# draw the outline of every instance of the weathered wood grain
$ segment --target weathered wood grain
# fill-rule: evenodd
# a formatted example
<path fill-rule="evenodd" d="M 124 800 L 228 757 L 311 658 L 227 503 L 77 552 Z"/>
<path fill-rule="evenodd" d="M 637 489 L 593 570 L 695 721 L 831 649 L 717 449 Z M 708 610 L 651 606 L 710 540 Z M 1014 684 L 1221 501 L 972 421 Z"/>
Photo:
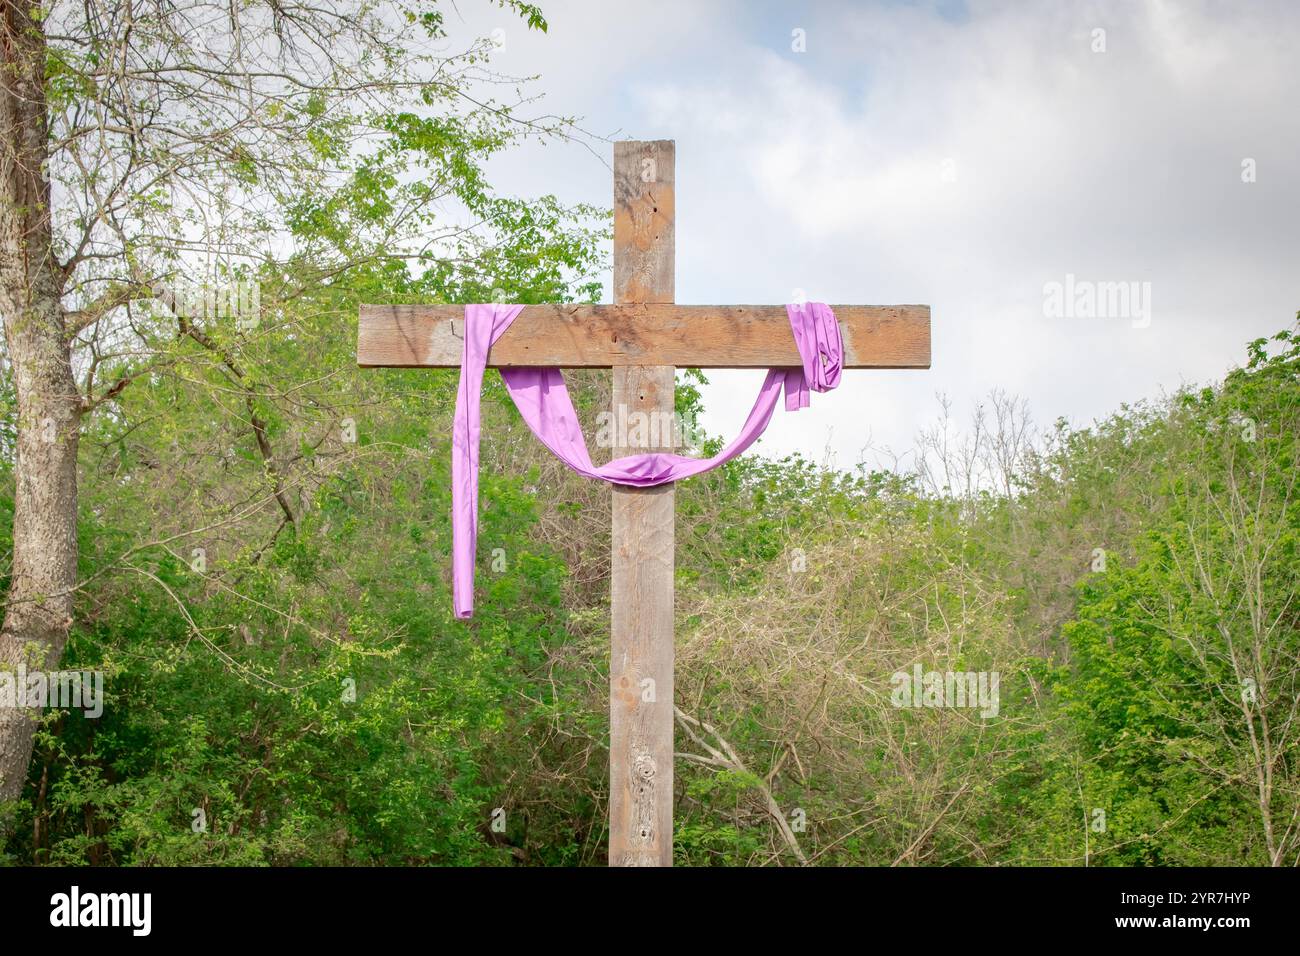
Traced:
<path fill-rule="evenodd" d="M 672 484 L 646 489 L 612 486 L 610 717 L 610 813 L 609 864 L 615 866 L 671 866 L 673 853 L 674 632 L 675 490 Z M 614 294 L 618 303 L 671 302 L 674 292 L 674 144 L 670 141 L 616 143 L 614 153 Z M 622 364 L 614 368 L 613 412 L 673 413 L 675 368 L 670 364 L 644 366 Z M 613 457 L 670 448 L 615 447 Z"/>
<path fill-rule="evenodd" d="M 491 350 L 488 364 L 494 367 L 524 366 L 599 367 L 657 364 L 705 368 L 762 368 L 799 365 L 800 361 L 784 305 L 678 305 L 662 301 L 643 303 L 623 300 L 613 305 L 527 305 Z M 463 348 L 463 305 L 362 305 L 359 313 L 358 364 L 368 367 L 460 367 Z M 833 305 L 845 343 L 845 368 L 928 368 L 930 364 L 930 308 L 925 305 Z M 625 288 L 646 289 L 647 274 L 624 265 Z M 638 236 L 652 231 L 662 213 L 655 214 L 638 229 L 627 220 L 623 228 Z"/>

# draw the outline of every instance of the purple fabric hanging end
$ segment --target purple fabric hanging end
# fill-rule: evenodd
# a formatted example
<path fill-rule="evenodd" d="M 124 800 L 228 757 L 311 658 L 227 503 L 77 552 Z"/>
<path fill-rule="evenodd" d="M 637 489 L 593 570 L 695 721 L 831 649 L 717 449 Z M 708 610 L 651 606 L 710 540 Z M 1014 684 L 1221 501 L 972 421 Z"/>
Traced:
<path fill-rule="evenodd" d="M 522 305 L 492 305 L 477 304 L 466 306 L 461 371 L 453 425 L 452 450 L 453 550 L 453 603 L 456 618 L 472 617 L 474 560 L 477 538 L 481 387 L 489 349 L 522 309 Z"/>
<path fill-rule="evenodd" d="M 810 391 L 827 391 L 839 385 L 843 361 L 843 348 L 838 323 L 830 307 L 822 303 L 787 304 L 786 308 L 803 367 L 770 369 L 739 435 L 715 457 L 701 460 L 668 453 L 651 453 L 622 457 L 599 467 L 593 465 L 559 368 L 506 368 L 500 370 L 507 391 L 533 434 L 575 472 L 589 478 L 647 488 L 707 472 L 746 451 L 768 426 L 783 387 L 787 411 L 808 407 Z M 477 536 L 481 385 L 489 351 L 522 310 L 522 305 L 477 304 L 465 306 L 464 345 L 452 437 L 453 604 L 456 618 L 472 617 L 474 566 Z"/>

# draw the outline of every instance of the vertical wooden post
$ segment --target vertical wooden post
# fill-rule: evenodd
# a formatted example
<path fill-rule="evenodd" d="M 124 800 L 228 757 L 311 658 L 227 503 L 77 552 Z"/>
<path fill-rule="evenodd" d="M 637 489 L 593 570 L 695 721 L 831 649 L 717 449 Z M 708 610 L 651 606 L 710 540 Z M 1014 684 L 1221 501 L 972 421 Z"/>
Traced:
<path fill-rule="evenodd" d="M 673 814 L 673 716 L 675 486 L 669 484 L 646 489 L 613 486 L 611 582 L 610 813 L 609 862 L 611 866 L 672 866 Z M 614 144 L 614 298 L 616 303 L 670 303 L 674 300 L 675 216 L 674 176 L 675 148 L 673 141 L 627 141 Z M 635 412 L 648 412 L 649 421 L 668 422 L 674 412 L 674 366 L 615 367 L 612 397 L 616 424 Z M 646 440 L 672 441 L 673 428 L 645 428 Z M 669 446 L 615 447 L 613 457 L 670 448 Z"/>

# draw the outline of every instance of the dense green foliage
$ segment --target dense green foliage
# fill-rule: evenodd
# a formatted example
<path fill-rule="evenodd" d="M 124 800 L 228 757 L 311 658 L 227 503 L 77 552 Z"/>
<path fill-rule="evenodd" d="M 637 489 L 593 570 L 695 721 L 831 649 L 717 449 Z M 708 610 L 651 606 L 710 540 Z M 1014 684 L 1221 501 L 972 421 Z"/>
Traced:
<path fill-rule="evenodd" d="M 1300 343 L 1284 332 L 1219 385 L 1123 412 L 1089 430 L 1058 430 L 1017 465 L 1014 494 L 933 495 L 905 475 L 830 473 L 798 460 L 747 459 L 681 486 L 679 685 L 679 778 L 678 854 L 683 863 L 734 864 L 795 860 L 771 813 L 805 821 L 792 834 L 816 863 L 1294 864 L 1296 852 L 1297 507 L 1293 494 L 1300 440 Z M 602 580 L 608 492 L 566 475 L 533 444 L 493 382 L 487 420 L 477 616 L 468 624 L 450 617 L 448 430 L 454 373 L 363 372 L 350 368 L 352 296 L 338 289 L 293 309 L 258 341 L 266 412 L 299 517 L 282 533 L 241 411 L 198 373 L 142 380 L 88 433 L 83 456 L 83 594 L 66 667 L 105 670 L 108 702 L 100 720 L 53 710 L 41 735 L 9 860 L 64 863 L 598 863 L 603 851 L 607 594 Z M 1000 671 L 999 716 L 891 707 L 889 676 L 918 662 L 935 669 Z M 335 373 L 328 381 L 285 398 L 310 369 Z M 588 410 L 604 400 L 601 375 L 582 386 Z M 356 421 L 357 442 L 339 437 L 343 417 Z M 190 568 L 194 547 L 205 548 L 205 572 Z M 504 809 L 505 833 L 490 828 L 495 808 Z"/>

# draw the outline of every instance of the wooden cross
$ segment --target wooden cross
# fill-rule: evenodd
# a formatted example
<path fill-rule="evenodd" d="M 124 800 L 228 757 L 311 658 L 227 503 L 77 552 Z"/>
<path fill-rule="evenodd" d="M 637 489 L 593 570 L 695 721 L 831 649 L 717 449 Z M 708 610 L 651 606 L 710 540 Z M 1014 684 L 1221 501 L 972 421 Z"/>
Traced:
<path fill-rule="evenodd" d="M 614 305 L 527 305 L 490 351 L 490 366 L 612 367 L 614 416 L 643 412 L 651 422 L 673 415 L 675 368 L 770 368 L 802 365 L 784 306 L 687 306 L 674 304 L 675 208 L 675 146 L 673 141 L 627 141 L 614 144 Z M 673 833 L 674 485 L 641 489 L 612 485 L 609 864 L 671 866 Z M 358 364 L 364 367 L 458 368 L 463 354 L 463 305 L 362 305 L 359 313 Z M 879 306 L 833 305 L 844 340 L 844 368 L 928 368 L 930 363 L 930 310 L 925 305 Z M 612 458 L 648 451 L 674 451 L 664 446 L 614 447 Z"/>

